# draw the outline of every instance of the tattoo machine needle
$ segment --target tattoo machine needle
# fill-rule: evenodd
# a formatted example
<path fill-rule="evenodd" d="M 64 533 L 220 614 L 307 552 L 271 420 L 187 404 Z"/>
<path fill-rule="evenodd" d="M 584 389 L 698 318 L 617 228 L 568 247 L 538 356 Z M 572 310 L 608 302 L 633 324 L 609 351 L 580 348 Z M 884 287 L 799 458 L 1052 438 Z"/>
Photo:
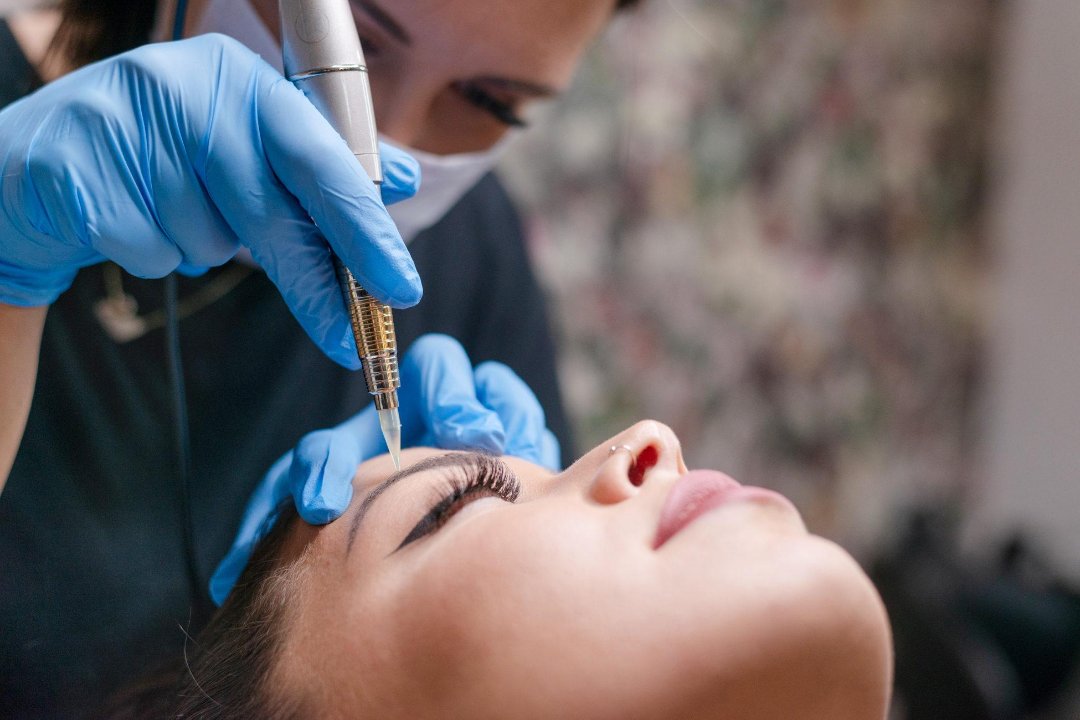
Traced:
<path fill-rule="evenodd" d="M 343 138 L 374 183 L 381 184 L 383 179 L 372 99 L 365 61 L 349 0 L 279 0 L 285 76 L 300 89 Z M 336 274 L 343 293 L 369 393 L 373 396 L 382 432 L 396 468 L 400 468 L 401 429 L 397 392 L 400 386 L 395 329 L 390 307 L 379 302 L 360 286 L 349 269 L 332 253 Z"/>

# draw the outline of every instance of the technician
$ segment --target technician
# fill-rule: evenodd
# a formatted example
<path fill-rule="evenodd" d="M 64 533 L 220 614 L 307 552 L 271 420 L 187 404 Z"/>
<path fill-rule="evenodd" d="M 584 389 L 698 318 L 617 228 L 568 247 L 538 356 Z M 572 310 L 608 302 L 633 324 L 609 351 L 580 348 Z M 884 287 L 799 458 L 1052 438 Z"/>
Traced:
<path fill-rule="evenodd" d="M 244 517 L 245 528 L 230 559 L 235 566 L 269 502 L 292 494 L 306 519 L 326 522 L 344 509 L 351 468 L 382 441 L 363 411 L 367 398 L 328 257 L 327 242 L 374 295 L 401 309 L 395 316 L 402 349 L 430 331 L 454 337 L 424 339 L 403 360 L 403 422 L 412 421 L 413 441 L 514 452 L 554 465 L 557 450 L 544 421 L 571 454 L 544 305 L 524 249 L 520 220 L 491 168 L 529 106 L 564 90 L 585 48 L 624 0 L 393 0 L 353 0 L 354 15 L 367 55 L 388 180 L 379 193 L 320 115 L 278 74 L 276 3 L 267 0 L 192 0 L 184 19 L 192 39 L 126 50 L 166 36 L 175 9 L 131 0 L 64 0 L 59 11 L 23 11 L 0 23 L 0 241 L 0 419 L 0 527 L 0 716 L 76 718 L 161 659 L 171 657 L 206 616 L 206 587 Z M 162 296 L 168 282 L 176 282 L 189 438 L 178 438 L 176 390 Z M 180 493 L 177 446 L 190 445 L 189 486 Z M 228 560 L 214 580 L 231 580 Z"/>

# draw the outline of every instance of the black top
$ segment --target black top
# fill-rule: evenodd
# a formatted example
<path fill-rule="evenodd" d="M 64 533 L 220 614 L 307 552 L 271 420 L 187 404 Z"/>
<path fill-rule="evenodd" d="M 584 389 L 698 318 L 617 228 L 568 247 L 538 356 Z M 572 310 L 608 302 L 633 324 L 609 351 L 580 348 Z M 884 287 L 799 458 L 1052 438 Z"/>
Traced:
<path fill-rule="evenodd" d="M 0 18 L 0 68 L 2 72 L 0 79 L 0 107 L 5 106 L 21 98 L 40 84 L 38 77 L 12 34 L 7 22 Z"/>
<path fill-rule="evenodd" d="M 196 633 L 203 618 L 191 608 L 182 538 L 183 520 L 175 459 L 164 337 L 160 328 L 124 345 L 109 338 L 93 311 L 105 294 L 104 265 L 86 269 L 48 312 L 35 394 L 24 438 L 0 502 L 0 718 L 90 717 L 103 697 L 163 661 L 181 657 L 184 638 L 181 625 Z M 255 270 L 221 299 L 183 319 L 180 326 L 191 427 L 192 483 L 199 592 L 205 599 L 207 580 L 230 543 L 248 494 L 271 464 L 306 432 L 338 423 L 368 404 L 362 377 L 332 363 L 308 340 L 265 275 Z M 426 290 L 420 306 L 394 314 L 402 350 L 423 332 L 443 332 L 460 339 L 475 363 L 494 358 L 510 365 L 534 388 L 567 457 L 572 454 L 556 381 L 553 347 L 542 297 L 526 256 L 519 218 L 498 179 L 489 175 L 438 224 L 410 245 Z M 16 97 L 30 69 L 0 21 L 0 98 Z M 161 308 L 162 282 L 123 276 L 123 289 L 137 299 L 141 316 Z M 210 283 L 223 282 L 236 265 L 180 281 L 181 306 Z"/>

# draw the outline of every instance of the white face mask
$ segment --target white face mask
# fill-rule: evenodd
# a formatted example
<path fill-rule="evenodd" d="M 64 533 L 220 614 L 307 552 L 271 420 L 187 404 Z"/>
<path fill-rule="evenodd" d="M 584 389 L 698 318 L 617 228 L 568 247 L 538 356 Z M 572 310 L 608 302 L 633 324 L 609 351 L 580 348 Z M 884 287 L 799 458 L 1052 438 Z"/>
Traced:
<path fill-rule="evenodd" d="M 421 171 L 421 186 L 416 196 L 389 206 L 388 210 L 406 243 L 410 242 L 421 232 L 432 226 L 442 219 L 460 199 L 480 181 L 496 164 L 502 152 L 515 134 L 510 132 L 490 149 L 481 152 L 446 155 L 437 155 L 403 146 L 385 137 L 380 136 L 381 140 L 410 154 L 418 161 Z"/>
<path fill-rule="evenodd" d="M 380 135 L 380 139 L 412 155 L 421 166 L 421 188 L 415 197 L 390 206 L 389 211 L 405 241 L 410 242 L 421 232 L 441 220 L 457 202 L 493 168 L 506 145 L 516 133 L 512 131 L 490 149 L 480 152 L 449 155 L 437 155 L 409 148 Z M 231 36 L 258 54 L 279 72 L 283 71 L 281 45 L 268 30 L 247 0 L 209 0 L 195 28 L 195 34 L 218 32 Z"/>

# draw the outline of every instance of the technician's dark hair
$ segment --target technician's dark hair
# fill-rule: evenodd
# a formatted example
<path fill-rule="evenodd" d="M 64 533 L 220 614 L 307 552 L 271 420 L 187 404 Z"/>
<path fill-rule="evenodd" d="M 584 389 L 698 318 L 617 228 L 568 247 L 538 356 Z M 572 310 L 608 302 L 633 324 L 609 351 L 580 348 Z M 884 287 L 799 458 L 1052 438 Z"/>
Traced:
<path fill-rule="evenodd" d="M 165 718 L 192 720 L 297 720 L 305 716 L 296 698 L 283 697 L 274 673 L 285 633 L 292 617 L 290 599 L 301 583 L 305 564 L 302 552 L 287 548 L 288 533 L 298 517 L 291 500 L 283 507 L 272 529 L 258 545 L 248 565 L 225 602 L 209 623 L 194 639 L 186 643 L 185 656 L 172 667 L 130 687 L 114 698 L 105 714 L 111 720 L 139 720 Z"/>
<path fill-rule="evenodd" d="M 154 0 L 60 0 L 61 21 L 49 49 L 50 53 L 63 59 L 64 63 L 77 67 L 132 49 L 149 41 L 154 22 L 157 4 Z"/>
<path fill-rule="evenodd" d="M 49 50 L 75 68 L 134 48 L 148 42 L 152 31 L 158 4 L 152 0 L 61 0 L 60 6 L 62 19 Z M 627 9 L 639 4 L 641 0 L 616 0 L 616 10 Z"/>

